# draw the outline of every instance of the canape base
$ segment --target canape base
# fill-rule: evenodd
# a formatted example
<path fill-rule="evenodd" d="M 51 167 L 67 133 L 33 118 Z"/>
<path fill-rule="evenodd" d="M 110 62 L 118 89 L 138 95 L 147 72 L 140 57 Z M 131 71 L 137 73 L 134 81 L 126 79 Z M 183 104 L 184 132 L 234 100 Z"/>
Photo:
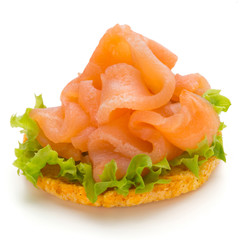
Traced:
<path fill-rule="evenodd" d="M 126 197 L 117 193 L 117 192 L 113 190 L 109 190 L 104 193 L 100 195 L 95 203 L 90 202 L 86 195 L 86 193 L 83 186 L 71 183 L 66 182 L 61 179 L 55 179 L 48 176 L 39 177 L 38 179 L 37 186 L 47 192 L 61 199 L 71 201 L 80 204 L 95 206 L 112 207 L 121 207 L 132 206 L 166 199 L 173 198 L 185 193 L 195 190 L 201 186 L 208 178 L 219 163 L 219 160 L 213 157 L 206 162 L 200 166 L 199 179 L 190 171 L 182 166 L 178 167 L 174 167 L 164 178 L 171 179 L 171 182 L 167 184 L 159 184 L 155 185 L 152 191 L 140 194 L 135 194 L 135 190 L 131 189 Z"/>

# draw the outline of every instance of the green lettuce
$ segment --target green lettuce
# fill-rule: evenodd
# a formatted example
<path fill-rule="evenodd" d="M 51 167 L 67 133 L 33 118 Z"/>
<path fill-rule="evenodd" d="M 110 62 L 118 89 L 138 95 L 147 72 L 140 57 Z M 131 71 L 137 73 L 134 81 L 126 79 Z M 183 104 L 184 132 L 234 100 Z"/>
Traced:
<path fill-rule="evenodd" d="M 19 127 L 23 129 L 19 132 L 26 134 L 27 138 L 32 139 L 37 137 L 39 130 L 37 123 L 34 120 L 29 117 L 29 114 L 32 109 L 31 108 L 27 108 L 25 112 L 22 116 L 19 116 L 13 115 L 10 120 L 11 127 Z"/>
<path fill-rule="evenodd" d="M 57 152 L 52 150 L 50 146 L 49 145 L 45 147 L 38 150 L 32 157 L 30 156 L 23 161 L 23 158 L 20 154 L 17 159 L 13 164 L 18 168 L 22 170 L 22 174 L 26 176 L 26 178 L 36 186 L 38 177 L 42 175 L 41 171 L 47 164 L 52 165 L 56 165 L 57 163 L 60 167 L 60 171 L 56 177 L 65 177 L 71 180 L 77 180 L 82 183 L 82 177 L 81 175 L 79 176 L 76 170 L 75 161 L 71 158 L 67 160 L 58 157 L 58 153 Z"/>
<path fill-rule="evenodd" d="M 171 180 L 163 179 L 159 178 L 161 174 L 161 169 L 170 169 L 168 162 L 165 160 L 160 164 L 152 165 L 151 159 L 148 155 L 144 154 L 139 154 L 134 157 L 131 161 L 127 170 L 126 175 L 122 179 L 118 180 L 116 179 L 117 163 L 113 160 L 106 164 L 103 172 L 100 176 L 101 182 L 94 182 L 92 174 L 92 168 L 90 164 L 80 163 L 76 166 L 83 175 L 83 181 L 82 183 L 85 189 L 87 196 L 91 202 L 95 202 L 97 200 L 97 196 L 104 192 L 108 189 L 113 189 L 122 195 L 127 196 L 130 188 L 135 187 L 135 193 L 140 193 L 150 191 L 152 190 L 155 184 L 160 184 L 169 183 Z M 150 172 L 142 178 L 142 172 L 146 167 Z"/>
<path fill-rule="evenodd" d="M 48 165 L 59 165 L 59 171 L 54 178 L 62 177 L 71 182 L 75 182 L 84 186 L 88 199 L 94 203 L 99 195 L 109 189 L 113 189 L 124 196 L 128 195 L 130 189 L 134 188 L 136 194 L 147 192 L 152 190 L 155 184 L 165 184 L 171 181 L 162 177 L 173 167 L 183 164 L 199 178 L 199 166 L 209 159 L 213 155 L 226 162 L 225 154 L 223 149 L 222 134 L 215 135 L 212 145 L 209 148 L 207 138 L 200 142 L 196 149 L 189 149 L 180 156 L 170 161 L 165 158 L 158 163 L 153 164 L 151 158 L 145 154 L 139 154 L 132 158 L 126 173 L 119 181 L 116 177 L 117 165 L 114 159 L 106 164 L 102 174 L 100 176 L 100 182 L 95 182 L 93 176 L 92 165 L 80 162 L 75 162 L 72 158 L 68 159 L 60 158 L 56 151 L 52 150 L 50 146 L 41 147 L 36 138 L 39 132 L 39 128 L 36 122 L 30 118 L 29 114 L 32 108 L 27 108 L 25 112 L 22 116 L 12 115 L 10 122 L 12 127 L 21 127 L 21 133 L 26 134 L 27 140 L 23 143 L 19 143 L 19 147 L 15 151 L 16 159 L 13 164 L 18 168 L 18 174 L 21 172 L 31 182 L 36 186 L 39 176 L 42 176 L 42 169 Z M 223 111 L 227 110 L 230 105 L 223 101 L 218 92 L 205 94 L 205 98 L 211 102 L 216 107 L 215 109 Z M 36 100 L 35 108 L 45 108 L 41 95 L 35 96 Z M 220 123 L 219 132 L 225 127 L 224 123 Z M 142 177 L 143 170 L 149 172 Z"/>
<path fill-rule="evenodd" d="M 39 96 L 35 95 L 35 100 L 36 102 L 34 108 L 46 108 L 45 104 L 44 106 L 42 95 L 40 94 Z"/>
<path fill-rule="evenodd" d="M 230 100 L 226 97 L 222 95 L 220 95 L 221 90 L 212 89 L 208 89 L 203 95 L 203 99 L 204 98 L 210 102 L 213 106 L 215 110 L 218 114 L 222 112 L 222 111 L 227 112 L 231 104 Z"/>

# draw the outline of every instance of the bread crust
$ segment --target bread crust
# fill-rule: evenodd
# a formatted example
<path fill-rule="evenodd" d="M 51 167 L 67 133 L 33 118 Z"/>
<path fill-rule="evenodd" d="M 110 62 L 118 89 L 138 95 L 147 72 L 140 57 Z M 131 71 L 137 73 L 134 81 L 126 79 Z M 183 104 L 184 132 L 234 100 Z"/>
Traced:
<path fill-rule="evenodd" d="M 86 195 L 86 193 L 83 186 L 71 183 L 68 183 L 61 179 L 55 179 L 47 176 L 39 177 L 37 182 L 37 186 L 47 192 L 61 199 L 71 201 L 80 204 L 95 206 L 99 207 L 101 206 L 109 208 L 110 207 L 121 207 L 132 206 L 167 199 L 176 197 L 184 193 L 195 190 L 201 186 L 208 178 L 219 163 L 219 160 L 213 157 L 200 166 L 199 179 L 197 179 L 193 173 L 184 167 L 175 167 L 163 178 L 171 179 L 171 182 L 167 184 L 159 184 L 155 185 L 152 191 L 140 194 L 135 194 L 135 190 L 131 189 L 126 197 L 117 193 L 117 192 L 113 190 L 109 190 L 104 193 L 100 195 L 95 203 L 90 202 Z"/>

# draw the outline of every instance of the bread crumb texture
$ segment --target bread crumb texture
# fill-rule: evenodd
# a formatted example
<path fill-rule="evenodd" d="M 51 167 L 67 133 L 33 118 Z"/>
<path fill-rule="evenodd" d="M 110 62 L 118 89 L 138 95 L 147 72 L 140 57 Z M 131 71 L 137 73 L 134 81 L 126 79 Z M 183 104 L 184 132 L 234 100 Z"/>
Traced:
<path fill-rule="evenodd" d="M 100 206 L 107 207 L 121 207 L 132 206 L 176 197 L 182 194 L 190 191 L 195 190 L 201 186 L 208 178 L 212 172 L 216 167 L 219 163 L 219 160 L 213 157 L 206 162 L 200 166 L 199 179 L 196 178 L 192 172 L 183 167 L 176 167 L 171 170 L 169 174 L 163 177 L 167 179 L 171 179 L 171 182 L 167 184 L 159 184 L 155 185 L 152 191 L 140 194 L 135 194 L 135 190 L 131 189 L 126 197 L 117 193 L 113 190 L 109 190 L 104 193 L 100 195 L 95 203 L 91 203 L 87 197 L 83 186 L 71 183 L 67 183 L 60 179 L 55 179 L 50 177 L 44 176 L 38 178 L 37 186 L 47 192 L 61 199 L 71 201 L 80 204 L 95 206 L 100 207 Z"/>

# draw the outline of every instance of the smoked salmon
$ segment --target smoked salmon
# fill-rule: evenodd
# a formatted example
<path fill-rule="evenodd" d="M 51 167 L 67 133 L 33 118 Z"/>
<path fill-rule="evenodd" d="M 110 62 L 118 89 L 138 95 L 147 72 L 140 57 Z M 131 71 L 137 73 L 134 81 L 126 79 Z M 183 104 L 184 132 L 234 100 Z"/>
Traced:
<path fill-rule="evenodd" d="M 52 108 L 34 109 L 30 112 L 30 117 L 36 121 L 40 129 L 38 140 L 42 146 L 51 145 L 54 150 L 58 152 L 60 156 L 68 158 L 72 157 L 77 161 L 81 160 L 81 153 L 87 153 L 92 164 L 94 180 L 99 181 L 105 165 L 113 159 L 117 162 L 117 180 L 124 176 L 131 160 L 135 155 L 143 153 L 150 156 L 153 163 L 157 163 L 166 157 L 170 161 L 188 149 L 194 149 L 206 137 L 210 146 L 220 124 L 219 117 L 210 103 L 201 96 L 211 87 L 206 79 L 199 74 L 191 74 L 182 76 L 171 71 L 177 60 L 177 56 L 163 46 L 152 40 L 132 31 L 129 26 L 116 25 L 104 34 L 83 72 L 66 86 L 61 93 L 61 106 Z"/>

